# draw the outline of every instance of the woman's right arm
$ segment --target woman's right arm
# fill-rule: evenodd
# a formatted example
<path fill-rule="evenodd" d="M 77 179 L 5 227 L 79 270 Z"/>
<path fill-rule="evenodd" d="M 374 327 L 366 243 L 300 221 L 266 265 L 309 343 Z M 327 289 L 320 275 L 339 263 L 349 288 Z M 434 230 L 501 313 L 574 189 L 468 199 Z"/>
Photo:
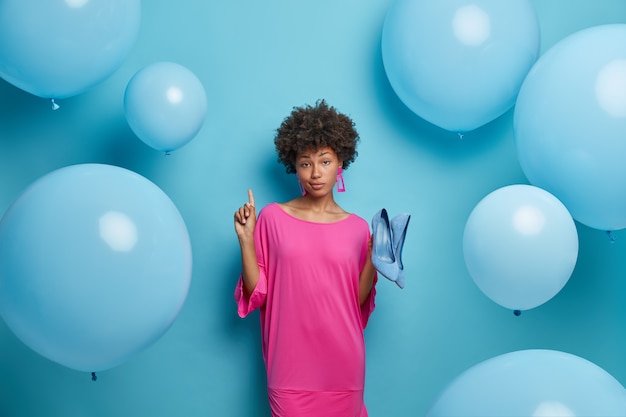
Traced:
<path fill-rule="evenodd" d="M 260 273 L 254 239 L 254 232 L 256 224 L 256 212 L 252 190 L 248 190 L 248 201 L 234 213 L 234 222 L 235 230 L 239 241 L 241 252 L 242 270 L 243 288 L 247 299 L 254 290 L 259 280 Z"/>

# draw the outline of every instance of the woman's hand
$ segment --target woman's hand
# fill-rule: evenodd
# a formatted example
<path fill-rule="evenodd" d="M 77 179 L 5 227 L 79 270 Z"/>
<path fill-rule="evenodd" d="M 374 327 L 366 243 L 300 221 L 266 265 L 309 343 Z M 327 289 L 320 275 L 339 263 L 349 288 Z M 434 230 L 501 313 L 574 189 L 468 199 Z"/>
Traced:
<path fill-rule="evenodd" d="M 248 193 L 248 201 L 234 213 L 234 225 L 236 233 L 240 241 L 243 240 L 252 239 L 256 223 L 256 211 L 253 193 L 249 188 Z"/>

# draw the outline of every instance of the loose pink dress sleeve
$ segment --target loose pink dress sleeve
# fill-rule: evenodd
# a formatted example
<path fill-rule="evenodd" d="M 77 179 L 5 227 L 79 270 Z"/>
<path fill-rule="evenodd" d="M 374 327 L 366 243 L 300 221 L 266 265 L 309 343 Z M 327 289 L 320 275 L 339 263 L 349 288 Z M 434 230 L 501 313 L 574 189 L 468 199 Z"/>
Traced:
<path fill-rule="evenodd" d="M 238 315 L 242 318 L 244 318 L 254 310 L 263 306 L 267 293 L 267 280 L 263 273 L 260 275 L 259 281 L 252 294 L 248 297 L 244 294 L 243 285 L 243 277 L 240 275 L 235 292 L 235 298 L 238 308 Z"/>
<path fill-rule="evenodd" d="M 244 296 L 241 277 L 236 287 L 235 294 L 239 315 L 243 317 L 259 307 L 262 333 L 262 348 L 267 374 L 268 395 L 273 416 L 325 417 L 362 417 L 367 415 L 363 400 L 365 373 L 365 347 L 363 331 L 375 307 L 375 284 L 362 307 L 359 302 L 359 277 L 368 255 L 369 225 L 365 220 L 355 215 L 334 223 L 313 223 L 296 218 L 286 213 L 277 203 L 266 206 L 259 214 L 255 231 L 255 244 L 261 275 L 259 282 L 249 298 Z"/>

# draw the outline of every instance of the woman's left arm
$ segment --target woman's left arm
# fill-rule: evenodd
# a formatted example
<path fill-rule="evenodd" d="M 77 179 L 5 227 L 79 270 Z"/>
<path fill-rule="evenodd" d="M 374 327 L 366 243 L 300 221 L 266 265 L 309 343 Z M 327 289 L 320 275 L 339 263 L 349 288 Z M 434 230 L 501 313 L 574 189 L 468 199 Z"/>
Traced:
<path fill-rule="evenodd" d="M 373 236 L 370 237 L 368 244 L 368 251 L 366 260 L 359 277 L 359 299 L 361 307 L 365 303 L 369 296 L 372 288 L 376 271 L 374 266 L 372 262 L 372 254 Z"/>

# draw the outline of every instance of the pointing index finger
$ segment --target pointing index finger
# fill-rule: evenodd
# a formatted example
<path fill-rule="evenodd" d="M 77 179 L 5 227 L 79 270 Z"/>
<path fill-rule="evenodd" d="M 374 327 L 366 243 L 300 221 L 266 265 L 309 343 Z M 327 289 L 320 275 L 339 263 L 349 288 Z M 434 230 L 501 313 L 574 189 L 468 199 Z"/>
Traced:
<path fill-rule="evenodd" d="M 255 203 L 253 193 L 251 189 L 248 189 L 248 193 L 249 203 L 252 207 L 255 207 Z"/>

